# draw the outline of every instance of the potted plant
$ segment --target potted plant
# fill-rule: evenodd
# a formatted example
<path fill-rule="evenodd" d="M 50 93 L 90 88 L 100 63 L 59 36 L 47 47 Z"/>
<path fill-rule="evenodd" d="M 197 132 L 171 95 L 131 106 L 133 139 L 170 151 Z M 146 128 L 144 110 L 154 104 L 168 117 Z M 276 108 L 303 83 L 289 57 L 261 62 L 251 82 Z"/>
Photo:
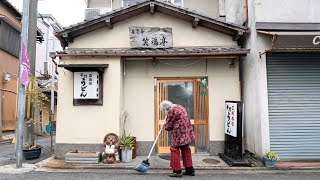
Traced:
<path fill-rule="evenodd" d="M 46 108 L 44 105 L 44 101 L 49 101 L 47 97 L 41 90 L 38 85 L 37 81 L 35 77 L 30 76 L 29 79 L 29 83 L 25 94 L 26 104 L 25 109 L 26 107 L 26 123 L 25 121 L 27 132 L 25 142 L 26 142 L 23 149 L 23 154 L 24 158 L 28 160 L 40 158 L 41 152 L 42 146 L 36 144 L 35 138 L 34 126 L 41 121 L 43 113 L 46 112 Z"/>
<path fill-rule="evenodd" d="M 130 144 L 132 154 L 130 159 L 132 159 L 136 158 L 136 137 L 134 136 L 126 135 L 126 124 L 128 120 L 128 112 L 124 110 L 121 114 L 120 116 L 121 130 L 122 134 L 123 134 L 120 139 L 120 143 L 119 154 L 121 162 L 122 160 L 122 153 L 124 148 L 122 148 L 121 144 L 121 140 L 122 136 L 124 139 L 122 140 L 129 142 L 129 139 L 131 139 Z"/>
<path fill-rule="evenodd" d="M 267 151 L 264 156 L 264 162 L 266 167 L 270 168 L 274 168 L 275 166 L 276 161 L 280 159 L 279 158 L 277 154 L 275 152 L 271 151 Z"/>
<path fill-rule="evenodd" d="M 131 136 L 130 135 L 126 135 L 126 133 L 124 132 L 120 139 L 121 158 L 121 161 L 124 162 L 131 162 L 132 160 L 132 147 L 133 141 Z"/>

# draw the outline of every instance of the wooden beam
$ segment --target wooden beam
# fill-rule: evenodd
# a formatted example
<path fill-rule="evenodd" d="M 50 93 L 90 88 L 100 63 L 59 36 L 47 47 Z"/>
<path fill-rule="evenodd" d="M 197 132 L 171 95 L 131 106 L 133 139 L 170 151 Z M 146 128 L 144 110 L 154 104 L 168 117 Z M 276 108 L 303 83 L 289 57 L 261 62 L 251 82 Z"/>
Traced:
<path fill-rule="evenodd" d="M 238 33 L 234 34 L 233 39 L 235 41 L 237 41 L 240 37 L 244 35 L 244 33 L 242 32 L 236 32 Z"/>
<path fill-rule="evenodd" d="M 155 4 L 154 3 L 150 3 L 150 14 L 154 14 L 155 10 Z"/>
<path fill-rule="evenodd" d="M 72 43 L 74 39 L 70 33 L 65 33 L 62 35 L 65 40 L 65 41 L 70 42 Z"/>
<path fill-rule="evenodd" d="M 109 16 L 105 21 L 109 29 L 112 29 L 113 27 L 113 23 L 112 25 L 111 19 Z"/>
<path fill-rule="evenodd" d="M 198 17 L 194 17 L 193 23 L 192 26 L 193 28 L 197 28 L 198 24 L 199 24 L 200 18 Z"/>

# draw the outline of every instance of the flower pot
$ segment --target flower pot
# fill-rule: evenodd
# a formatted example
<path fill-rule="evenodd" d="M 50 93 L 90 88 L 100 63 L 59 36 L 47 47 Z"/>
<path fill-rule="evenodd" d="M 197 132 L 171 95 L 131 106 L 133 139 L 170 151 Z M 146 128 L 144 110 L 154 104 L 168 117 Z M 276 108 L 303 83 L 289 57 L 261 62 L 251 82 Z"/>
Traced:
<path fill-rule="evenodd" d="M 271 168 L 275 168 L 275 166 L 276 160 L 271 159 L 264 157 L 264 162 L 266 167 Z"/>
<path fill-rule="evenodd" d="M 121 152 L 121 161 L 125 163 L 131 162 L 132 160 L 132 149 L 122 149 Z"/>
<path fill-rule="evenodd" d="M 41 151 L 42 147 L 40 146 L 35 147 L 37 148 L 31 149 L 23 149 L 23 155 L 26 160 L 38 159 L 39 158 L 41 154 Z"/>

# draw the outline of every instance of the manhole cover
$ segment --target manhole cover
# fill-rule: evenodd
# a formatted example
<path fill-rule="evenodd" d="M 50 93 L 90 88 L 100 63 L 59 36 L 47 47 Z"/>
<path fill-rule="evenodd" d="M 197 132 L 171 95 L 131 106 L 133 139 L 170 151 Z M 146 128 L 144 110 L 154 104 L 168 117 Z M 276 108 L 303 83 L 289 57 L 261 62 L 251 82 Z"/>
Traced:
<path fill-rule="evenodd" d="M 221 162 L 219 160 L 213 159 L 203 159 L 202 161 L 206 163 L 213 164 L 218 164 Z"/>
<path fill-rule="evenodd" d="M 169 160 L 170 162 L 170 155 L 161 155 L 158 157 L 165 160 Z M 182 158 L 180 156 L 180 161 L 182 161 Z"/>

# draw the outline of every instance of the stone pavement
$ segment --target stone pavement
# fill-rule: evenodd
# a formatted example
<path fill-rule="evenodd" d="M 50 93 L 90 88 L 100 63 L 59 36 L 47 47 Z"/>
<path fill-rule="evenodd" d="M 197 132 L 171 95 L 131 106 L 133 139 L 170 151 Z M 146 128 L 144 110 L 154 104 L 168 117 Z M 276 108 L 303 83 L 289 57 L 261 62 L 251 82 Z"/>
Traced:
<path fill-rule="evenodd" d="M 44 161 L 37 164 L 40 168 L 64 169 L 133 169 L 148 157 L 144 156 L 137 156 L 133 161 L 129 163 L 125 163 L 105 164 L 101 162 L 97 164 L 89 164 L 71 163 L 67 163 L 63 160 L 55 159 L 52 157 Z M 205 154 L 192 154 L 194 168 L 198 170 L 220 170 L 233 168 L 250 170 L 253 167 L 231 167 L 226 164 L 220 157 L 216 156 L 212 156 Z M 148 169 L 155 170 L 170 170 L 170 164 L 169 166 L 170 161 L 159 157 L 160 156 L 151 156 L 149 161 L 150 163 L 150 168 Z M 256 169 L 267 169 L 262 165 L 257 165 L 254 162 L 253 166 Z M 182 161 L 181 164 L 182 166 Z"/>
<path fill-rule="evenodd" d="M 230 166 L 223 161 L 220 157 L 216 156 L 211 156 L 207 154 L 193 154 L 193 165 L 196 170 L 243 170 L 252 171 L 263 170 L 261 171 L 270 170 L 315 170 L 320 171 L 320 162 L 277 162 L 276 168 L 270 169 L 265 167 L 262 162 L 256 159 L 251 158 L 248 160 L 252 163 L 251 167 L 234 166 Z M 39 168 L 52 169 L 81 169 L 85 170 L 96 169 L 132 170 L 144 160 L 146 159 L 146 156 L 137 156 L 133 161 L 129 163 L 125 163 L 105 164 L 101 162 L 97 164 L 87 164 L 71 163 L 67 163 L 63 160 L 55 159 L 51 157 L 35 165 Z M 150 170 L 170 170 L 169 160 L 166 160 L 157 156 L 151 156 L 150 161 Z M 181 165 L 183 169 L 183 167 L 181 161 Z"/>

